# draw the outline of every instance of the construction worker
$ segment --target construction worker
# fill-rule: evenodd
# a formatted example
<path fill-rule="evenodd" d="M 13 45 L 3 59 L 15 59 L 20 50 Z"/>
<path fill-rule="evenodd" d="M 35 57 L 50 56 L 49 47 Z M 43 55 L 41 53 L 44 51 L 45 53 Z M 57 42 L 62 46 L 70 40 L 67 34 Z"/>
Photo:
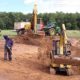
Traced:
<path fill-rule="evenodd" d="M 7 60 L 7 55 L 10 62 L 12 59 L 12 49 L 13 43 L 12 39 L 11 39 L 6 35 L 3 36 L 5 40 L 4 51 L 4 60 Z"/>

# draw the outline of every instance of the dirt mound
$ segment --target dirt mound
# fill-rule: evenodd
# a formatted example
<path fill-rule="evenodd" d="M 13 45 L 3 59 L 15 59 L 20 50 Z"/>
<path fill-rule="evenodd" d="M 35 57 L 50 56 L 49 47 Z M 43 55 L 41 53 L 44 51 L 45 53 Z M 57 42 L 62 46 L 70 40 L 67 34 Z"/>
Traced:
<path fill-rule="evenodd" d="M 72 46 L 77 46 L 78 43 L 80 43 L 80 40 L 79 39 L 71 38 L 69 40 Z"/>
<path fill-rule="evenodd" d="M 22 35 L 19 35 L 14 38 L 14 41 L 17 43 L 21 43 L 26 44 L 35 45 L 39 46 L 40 44 L 40 40 L 45 36 L 43 35 L 34 34 L 32 31 L 28 31 L 28 32 Z"/>
<path fill-rule="evenodd" d="M 41 61 L 46 63 L 47 62 L 49 61 L 47 60 L 51 58 L 49 56 L 51 55 L 49 54 L 52 49 L 52 37 L 48 36 L 47 37 L 43 35 L 45 34 L 42 34 L 42 32 L 38 33 L 40 34 L 35 34 L 31 31 L 29 31 L 23 35 L 17 36 L 14 38 L 14 41 L 18 43 L 28 44 L 31 45 L 35 45 L 39 47 L 38 50 L 38 59 L 42 60 Z"/>
<path fill-rule="evenodd" d="M 71 45 L 71 50 L 72 56 L 80 57 L 80 39 L 70 39 L 71 44 L 72 46 Z"/>
<path fill-rule="evenodd" d="M 44 65 L 49 65 L 50 63 L 50 52 L 51 52 L 53 47 L 52 44 L 52 38 L 48 37 L 47 38 L 43 38 L 41 41 L 41 43 L 38 49 L 38 53 L 39 51 L 38 55 L 39 53 L 38 57 Z"/>
<path fill-rule="evenodd" d="M 42 34 L 42 32 L 38 33 L 40 34 L 35 34 L 31 31 L 28 32 L 23 35 L 18 36 L 17 35 L 14 39 L 15 42 L 20 43 L 32 45 L 35 45 L 39 47 L 38 50 L 38 59 L 39 59 L 44 63 L 49 62 L 50 56 L 50 54 L 49 54 L 52 49 L 52 37 L 48 36 L 47 37 L 43 35 L 45 34 Z"/>
<path fill-rule="evenodd" d="M 33 45 L 39 45 L 38 39 L 35 39 L 30 37 L 26 35 L 20 35 L 22 36 L 18 36 L 15 38 L 15 42 L 18 43 L 28 44 Z"/>

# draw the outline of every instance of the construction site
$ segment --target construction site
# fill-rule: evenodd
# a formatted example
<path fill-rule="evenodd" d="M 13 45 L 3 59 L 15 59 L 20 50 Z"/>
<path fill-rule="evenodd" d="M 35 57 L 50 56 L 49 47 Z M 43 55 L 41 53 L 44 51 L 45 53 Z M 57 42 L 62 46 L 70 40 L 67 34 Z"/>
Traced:
<path fill-rule="evenodd" d="M 46 32 L 42 29 L 44 29 L 42 24 L 41 17 L 40 20 L 40 29 L 37 29 L 37 19 L 38 21 L 37 12 L 37 5 L 35 2 L 34 6 L 32 18 L 32 20 L 31 22 L 21 23 L 18 22 L 17 24 L 15 21 L 14 26 L 17 33 L 17 35 L 13 37 L 11 37 L 14 42 L 13 48 L 12 51 L 12 61 L 4 61 L 3 56 L 4 58 L 3 52 L 4 54 L 4 44 L 5 44 L 3 39 L 0 40 L 0 64 L 1 62 L 0 69 L 0 80 L 80 80 L 80 38 L 69 37 L 67 36 L 66 27 L 64 23 L 63 23 L 58 31 L 53 27 L 52 27 Z M 23 26 L 19 26 L 23 24 Z"/>

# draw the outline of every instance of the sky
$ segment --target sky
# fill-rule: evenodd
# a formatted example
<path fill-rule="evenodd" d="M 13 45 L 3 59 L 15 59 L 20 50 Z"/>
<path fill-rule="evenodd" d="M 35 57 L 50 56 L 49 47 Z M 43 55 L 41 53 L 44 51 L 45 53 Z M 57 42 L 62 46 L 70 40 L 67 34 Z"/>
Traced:
<path fill-rule="evenodd" d="M 61 11 L 67 13 L 74 13 L 79 12 L 80 14 L 80 0 L 36 0 L 38 9 L 38 13 L 43 13 L 47 12 L 48 13 L 53 13 L 54 12 L 55 14 L 56 11 L 60 12 Z M 32 13 L 35 0 L 0 0 L 0 12 L 21 12 L 25 14 L 28 13 Z"/>

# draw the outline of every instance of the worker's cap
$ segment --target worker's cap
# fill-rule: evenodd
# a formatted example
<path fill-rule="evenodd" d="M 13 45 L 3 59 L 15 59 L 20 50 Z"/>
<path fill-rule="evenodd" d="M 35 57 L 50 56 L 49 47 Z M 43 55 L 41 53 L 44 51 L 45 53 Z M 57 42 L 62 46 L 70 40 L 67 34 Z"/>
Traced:
<path fill-rule="evenodd" d="M 4 39 L 8 39 L 8 36 L 7 35 L 3 35 Z"/>

